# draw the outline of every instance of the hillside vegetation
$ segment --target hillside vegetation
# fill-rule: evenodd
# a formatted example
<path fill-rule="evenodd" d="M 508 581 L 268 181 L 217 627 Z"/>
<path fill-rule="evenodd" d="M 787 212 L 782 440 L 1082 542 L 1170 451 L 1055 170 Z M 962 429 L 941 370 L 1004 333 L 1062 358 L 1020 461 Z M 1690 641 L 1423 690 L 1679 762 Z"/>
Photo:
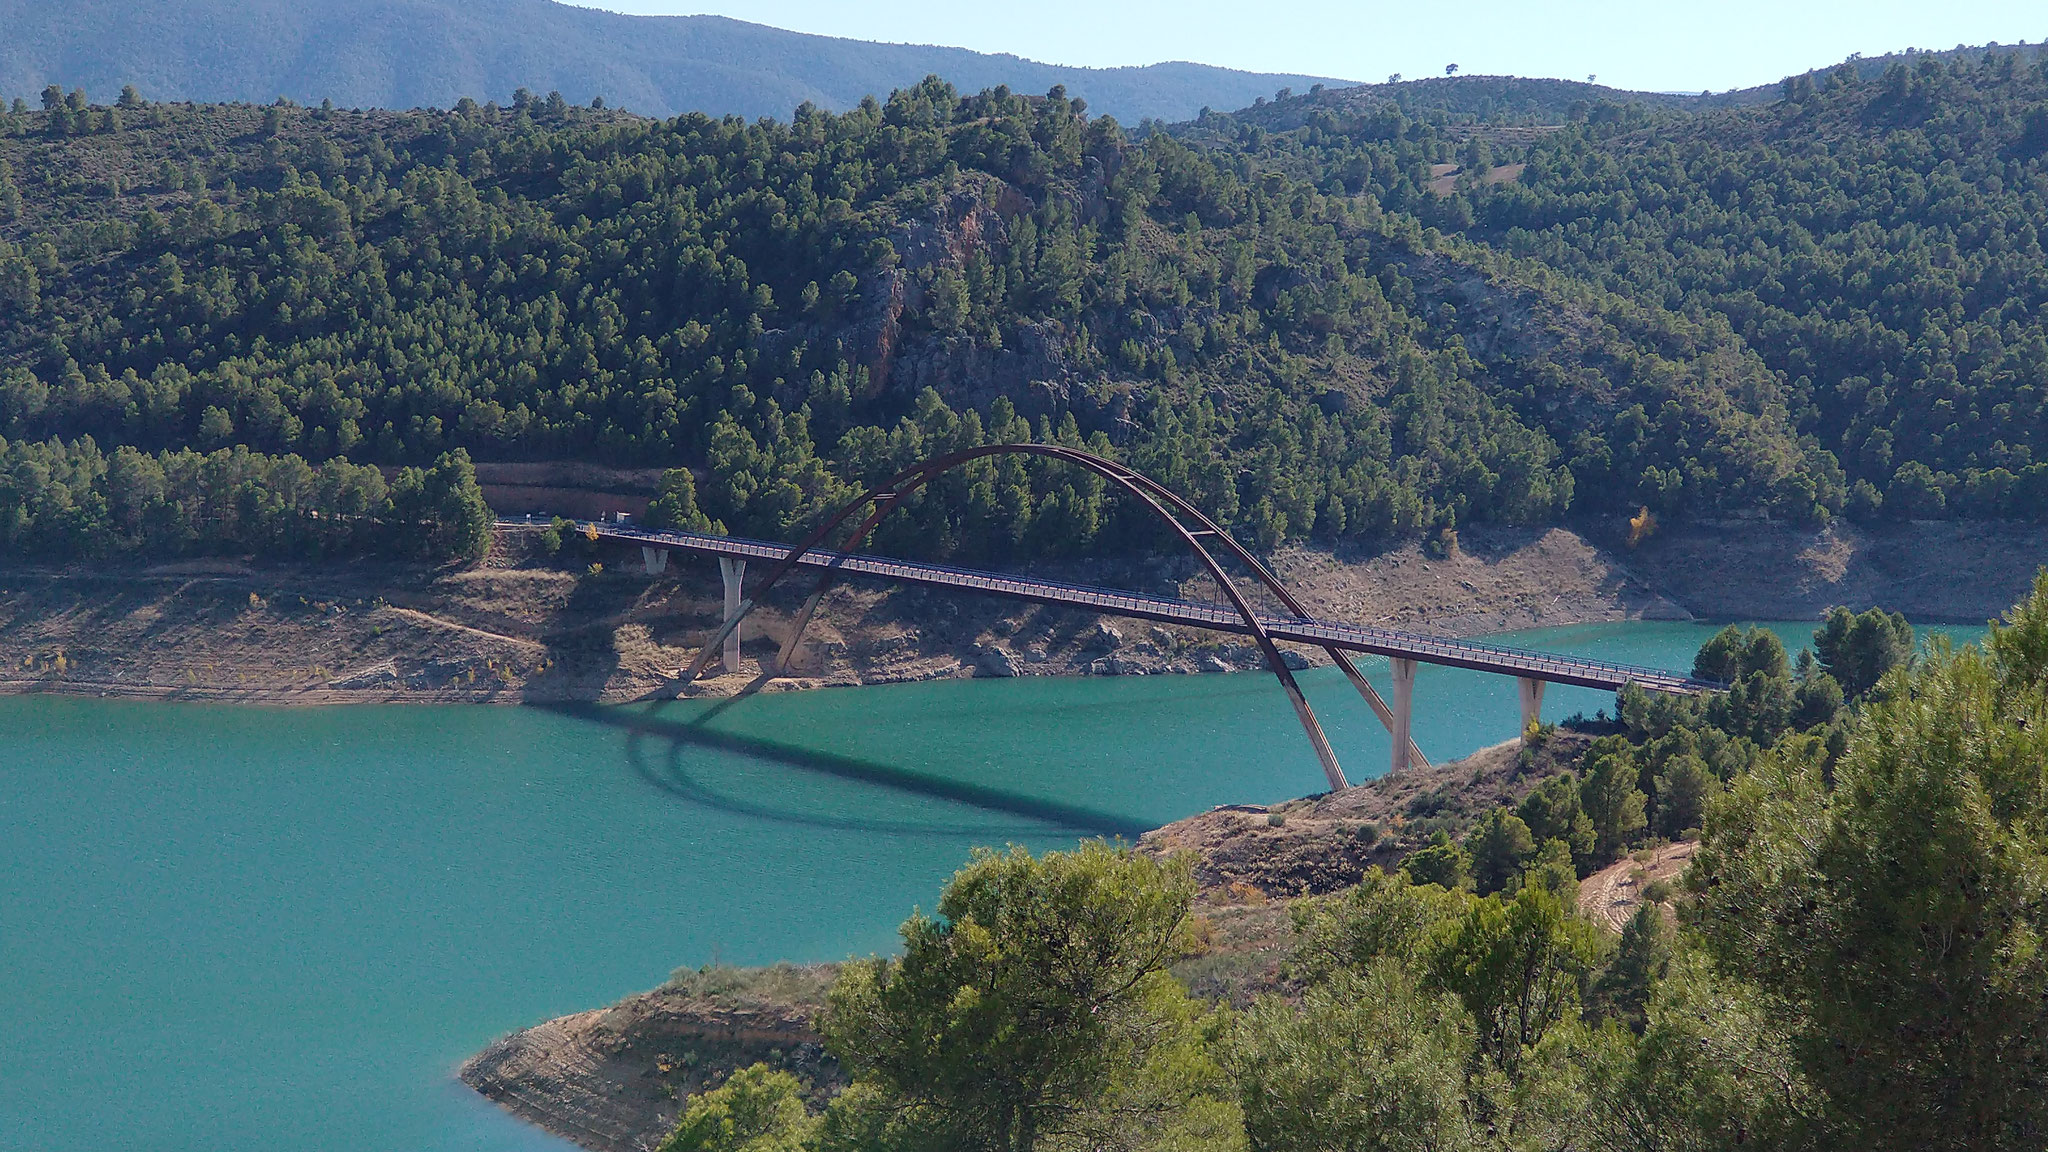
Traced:
<path fill-rule="evenodd" d="M 57 90 L 0 123 L 0 452 L 85 457 L 85 487 L 51 503 L 44 473 L 11 466 L 12 542 L 30 550 L 118 549 L 134 528 L 47 533 L 47 510 L 123 505 L 119 475 L 88 463 L 116 446 L 423 466 L 458 448 L 480 459 L 576 458 L 674 467 L 657 519 L 787 537 L 865 485 L 930 453 L 994 439 L 1089 443 L 1161 478 L 1264 547 L 1292 539 L 1453 545 L 1458 524 L 1762 516 L 1814 525 L 1838 516 L 2038 516 L 2047 508 L 2048 274 L 2036 230 L 2048 168 L 2048 72 L 2024 50 L 1795 77 L 1770 104 L 1700 109 L 1574 99 L 1559 124 L 1533 123 L 1558 93 L 1538 84 L 1495 119 L 1445 102 L 1328 89 L 1136 135 L 1065 94 L 959 93 L 936 78 L 840 115 L 803 105 L 789 122 L 635 117 L 548 100 L 404 113 L 241 105 L 94 104 Z M 1149 537 L 1088 478 L 1008 460 L 962 471 L 884 531 L 885 548 L 975 559 L 1056 555 Z M 1477 107 L 1518 90 L 1483 78 Z"/>
<path fill-rule="evenodd" d="M 1796 434 L 1812 437 L 1838 460 L 1850 483 L 1850 512 L 1908 517 L 2029 515 L 2048 504 L 2048 409 L 2048 272 L 2039 235 L 2048 211 L 2048 67 L 2038 50 L 2012 49 L 1850 64 L 1786 80 L 1771 103 L 1701 115 L 1659 109 L 1647 103 L 1578 102 L 1552 131 L 1414 123 L 1388 102 L 1339 91 L 1206 121 L 1190 134 L 1300 175 L 1328 190 L 1365 194 L 1438 228 L 1682 314 L 1723 317 L 1772 371 Z M 1684 506 L 1690 480 L 1668 476 L 1637 487 L 1640 498 L 1659 512 Z M 1458 178 L 1432 190 L 1425 158 L 1457 165 Z M 1572 459 L 1582 483 L 1601 452 Z M 1513 180 L 1476 179 L 1511 163 L 1519 167 Z"/>

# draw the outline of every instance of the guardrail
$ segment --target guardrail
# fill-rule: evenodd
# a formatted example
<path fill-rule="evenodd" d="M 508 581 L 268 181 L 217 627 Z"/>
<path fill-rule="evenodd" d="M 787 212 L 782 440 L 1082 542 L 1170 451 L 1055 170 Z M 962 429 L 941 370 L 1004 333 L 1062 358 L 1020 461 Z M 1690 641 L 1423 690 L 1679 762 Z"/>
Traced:
<path fill-rule="evenodd" d="M 1687 694 L 1724 689 L 1725 685 L 1662 669 L 1318 620 L 1260 615 L 1260 624 L 1276 639 L 1604 690 L 1617 690 L 1631 682 L 1648 691 Z M 944 565 L 814 549 L 796 561 L 806 568 L 838 567 L 839 571 L 927 585 L 959 589 L 1242 634 L 1251 632 L 1235 611 L 1221 604 L 1125 592 L 1051 580 L 1012 576 Z M 620 522 L 576 521 L 579 533 L 595 528 L 599 538 L 725 557 L 779 561 L 789 557 L 791 547 L 773 542 L 707 534 L 651 530 Z M 529 518 L 499 520 L 505 526 L 533 525 L 539 521 Z"/>

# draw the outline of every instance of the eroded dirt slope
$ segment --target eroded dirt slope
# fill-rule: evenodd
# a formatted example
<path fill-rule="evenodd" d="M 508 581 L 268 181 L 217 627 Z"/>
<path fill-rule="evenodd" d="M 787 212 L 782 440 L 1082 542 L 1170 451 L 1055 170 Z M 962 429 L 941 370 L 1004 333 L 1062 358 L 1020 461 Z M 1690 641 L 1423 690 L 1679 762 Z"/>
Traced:
<path fill-rule="evenodd" d="M 1877 605 L 1925 622 L 1981 623 L 1996 617 L 2025 597 L 2036 571 L 2048 561 L 2048 526 L 2000 522 L 1923 521 L 1863 528 L 1844 521 L 1817 531 L 1755 521 L 1689 527 L 1684 532 L 1654 535 L 1628 557 L 1633 571 L 1699 616 L 1714 619 L 1816 620 L 1831 604 L 1863 609 Z"/>
<path fill-rule="evenodd" d="M 1382 777 L 1359 786 L 1272 806 L 1230 805 L 1180 820 L 1144 835 L 1140 847 L 1159 854 L 1193 853 L 1196 878 L 1203 890 L 1252 899 L 1324 894 L 1357 884 L 1368 865 L 1390 870 L 1439 830 L 1458 836 L 1471 820 L 1497 806 L 1518 803 L 1543 780 L 1573 767 L 1591 738 L 1559 729 L 1526 751 L 1520 739 L 1499 744 L 1456 761 Z"/>

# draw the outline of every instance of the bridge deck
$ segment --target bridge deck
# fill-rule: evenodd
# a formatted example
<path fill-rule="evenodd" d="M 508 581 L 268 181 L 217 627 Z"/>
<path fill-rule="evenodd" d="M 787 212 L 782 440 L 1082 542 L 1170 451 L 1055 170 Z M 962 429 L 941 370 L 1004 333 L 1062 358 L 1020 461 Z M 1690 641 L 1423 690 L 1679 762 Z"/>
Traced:
<path fill-rule="evenodd" d="M 1665 670 L 1481 644 L 1335 622 L 1260 615 L 1260 623 L 1274 639 L 1604 690 L 1617 690 L 1630 682 L 1655 693 L 1691 693 L 1721 689 L 1721 685 Z M 814 549 L 799 559 L 800 566 L 821 569 L 838 563 L 839 571 L 928 586 L 967 590 L 1015 599 L 1240 634 L 1251 630 L 1229 606 L 851 553 Z M 622 523 L 595 522 L 600 538 L 708 555 L 767 561 L 783 561 L 792 549 L 778 543 L 704 534 L 650 530 Z M 504 525 L 527 525 L 535 521 L 507 520 Z"/>

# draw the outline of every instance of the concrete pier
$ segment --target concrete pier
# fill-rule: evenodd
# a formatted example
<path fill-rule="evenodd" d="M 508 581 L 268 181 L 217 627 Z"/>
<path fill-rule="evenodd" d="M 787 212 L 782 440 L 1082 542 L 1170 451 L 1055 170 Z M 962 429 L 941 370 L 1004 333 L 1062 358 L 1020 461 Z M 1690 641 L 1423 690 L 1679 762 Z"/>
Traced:
<path fill-rule="evenodd" d="M 1393 710 L 1391 771 L 1397 773 L 1405 771 L 1411 766 L 1412 716 L 1414 687 L 1417 663 L 1414 659 L 1390 658 L 1393 680 Z"/>
<path fill-rule="evenodd" d="M 665 571 L 669 554 L 667 549 L 659 548 L 644 545 L 640 548 L 645 573 L 649 575 L 659 574 Z"/>
<path fill-rule="evenodd" d="M 1541 705 L 1546 685 L 1545 681 L 1524 677 L 1520 677 L 1518 682 L 1521 716 L 1521 733 L 1525 738 L 1540 722 Z"/>
<path fill-rule="evenodd" d="M 741 613 L 742 587 L 746 566 L 746 560 L 720 556 L 719 560 L 724 596 L 724 621 L 732 621 Z M 731 629 L 725 638 L 722 658 L 725 671 L 729 673 L 741 672 L 741 625 Z"/>

